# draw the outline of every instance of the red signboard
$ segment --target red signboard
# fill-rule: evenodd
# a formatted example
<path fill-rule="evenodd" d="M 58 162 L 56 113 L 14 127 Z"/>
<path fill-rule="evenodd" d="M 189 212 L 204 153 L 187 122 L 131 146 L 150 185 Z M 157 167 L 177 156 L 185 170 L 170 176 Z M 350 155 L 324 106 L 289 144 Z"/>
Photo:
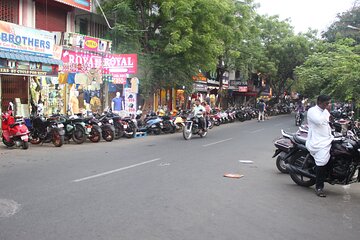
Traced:
<path fill-rule="evenodd" d="M 55 1 L 63 3 L 67 5 L 68 5 L 81 9 L 88 11 L 91 11 L 91 0 L 55 0 Z"/>
<path fill-rule="evenodd" d="M 247 92 L 248 91 L 248 87 L 246 86 L 239 86 L 239 90 L 237 91 L 242 92 Z"/>
<path fill-rule="evenodd" d="M 91 69 L 94 68 L 101 69 L 102 65 L 102 60 L 103 62 L 102 56 L 94 54 L 87 54 L 79 52 L 71 51 L 67 50 L 63 50 L 62 58 L 61 59 L 63 62 L 63 71 L 76 72 L 86 72 Z"/>
<path fill-rule="evenodd" d="M 136 74 L 137 72 L 137 54 L 110 54 L 104 57 L 104 59 L 103 68 L 105 73 L 112 74 Z"/>

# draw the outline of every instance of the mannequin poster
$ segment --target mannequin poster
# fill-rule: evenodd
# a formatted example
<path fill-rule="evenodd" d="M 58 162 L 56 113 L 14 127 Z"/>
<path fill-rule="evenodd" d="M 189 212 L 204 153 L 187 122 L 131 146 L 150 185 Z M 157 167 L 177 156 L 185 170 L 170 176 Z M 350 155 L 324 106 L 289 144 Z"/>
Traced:
<path fill-rule="evenodd" d="M 131 92 L 131 88 L 124 88 L 125 106 L 125 112 L 126 110 L 128 114 L 136 114 L 137 108 L 137 94 Z"/>

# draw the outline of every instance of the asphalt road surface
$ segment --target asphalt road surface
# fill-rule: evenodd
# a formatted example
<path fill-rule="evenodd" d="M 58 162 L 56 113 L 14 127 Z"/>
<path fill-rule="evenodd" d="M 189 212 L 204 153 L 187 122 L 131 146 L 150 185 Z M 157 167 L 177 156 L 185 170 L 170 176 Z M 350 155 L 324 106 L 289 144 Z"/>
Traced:
<path fill-rule="evenodd" d="M 56 149 L 52 144 L 31 145 L 29 150 L 0 148 L 0 240 L 195 240 L 272 239 L 276 240 L 307 239 L 317 240 L 330 239 L 360 240 L 360 185 L 342 186 L 325 185 L 327 198 L 318 198 L 313 188 L 298 187 L 288 175 L 279 173 L 271 156 L 274 151 L 273 140 L 280 136 L 280 129 L 295 131 L 294 115 L 282 115 L 259 123 L 255 120 L 224 125 L 210 130 L 206 138 L 195 137 L 189 141 L 185 141 L 180 133 L 107 142 L 93 143 L 87 142 L 82 145 L 68 144 Z M 240 179 L 223 177 L 225 173 L 242 174 Z"/>

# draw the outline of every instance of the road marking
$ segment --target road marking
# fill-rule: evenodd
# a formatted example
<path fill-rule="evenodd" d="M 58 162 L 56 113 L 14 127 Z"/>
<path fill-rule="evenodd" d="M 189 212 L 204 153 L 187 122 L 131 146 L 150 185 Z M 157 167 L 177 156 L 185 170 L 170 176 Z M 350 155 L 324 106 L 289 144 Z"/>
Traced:
<path fill-rule="evenodd" d="M 230 138 L 228 139 L 227 139 L 216 142 L 204 145 L 203 146 L 203 147 L 207 147 L 213 145 L 227 141 L 231 140 L 234 138 Z"/>
<path fill-rule="evenodd" d="M 78 179 L 71 181 L 74 182 L 79 182 L 95 178 L 107 175 L 118 172 L 132 168 L 146 164 L 161 160 L 159 159 L 161 158 L 157 158 L 155 159 L 154 159 L 147 161 L 135 164 L 121 168 L 109 171 L 94 175 Z"/>
<path fill-rule="evenodd" d="M 265 130 L 262 128 L 260 129 L 258 129 L 254 131 L 249 132 L 251 133 L 255 133 Z"/>

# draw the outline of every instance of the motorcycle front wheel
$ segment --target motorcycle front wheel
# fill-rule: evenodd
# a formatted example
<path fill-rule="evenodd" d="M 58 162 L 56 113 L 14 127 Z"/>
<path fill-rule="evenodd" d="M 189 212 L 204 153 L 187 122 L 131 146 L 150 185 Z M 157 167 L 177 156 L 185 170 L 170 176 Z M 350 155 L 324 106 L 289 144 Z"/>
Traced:
<path fill-rule="evenodd" d="M 189 131 L 185 126 L 183 129 L 183 136 L 185 140 L 190 140 L 192 137 L 192 130 L 190 129 Z"/>
<path fill-rule="evenodd" d="M 103 128 L 102 136 L 105 141 L 109 142 L 113 141 L 115 136 L 114 131 L 113 131 L 109 128 L 105 128 L 104 130 Z"/>
<path fill-rule="evenodd" d="M 302 175 L 296 173 L 290 172 L 290 176 L 291 178 L 297 185 L 305 187 L 310 187 L 314 185 L 316 180 L 315 179 L 306 177 Z M 290 164 L 298 168 L 300 168 L 303 170 L 308 171 L 309 169 L 309 167 L 303 167 L 304 165 L 305 157 L 297 157 L 299 158 L 294 158 L 290 159 L 289 164 Z"/>
<path fill-rule="evenodd" d="M 29 142 L 27 141 L 23 141 L 22 145 L 22 149 L 26 150 L 27 149 L 29 148 Z"/>
<path fill-rule="evenodd" d="M 86 139 L 85 129 L 80 125 L 75 125 L 75 128 L 73 133 L 72 138 L 73 139 L 75 143 L 80 144 L 84 143 Z"/>
<path fill-rule="evenodd" d="M 64 136 L 62 135 L 60 135 L 59 131 L 55 130 L 53 130 L 52 138 L 52 142 L 55 147 L 61 147 L 63 145 L 64 141 Z"/>
<path fill-rule="evenodd" d="M 93 128 L 92 127 L 89 138 L 91 142 L 97 143 L 98 142 L 101 140 L 101 135 L 99 131 L 97 129 Z"/>

